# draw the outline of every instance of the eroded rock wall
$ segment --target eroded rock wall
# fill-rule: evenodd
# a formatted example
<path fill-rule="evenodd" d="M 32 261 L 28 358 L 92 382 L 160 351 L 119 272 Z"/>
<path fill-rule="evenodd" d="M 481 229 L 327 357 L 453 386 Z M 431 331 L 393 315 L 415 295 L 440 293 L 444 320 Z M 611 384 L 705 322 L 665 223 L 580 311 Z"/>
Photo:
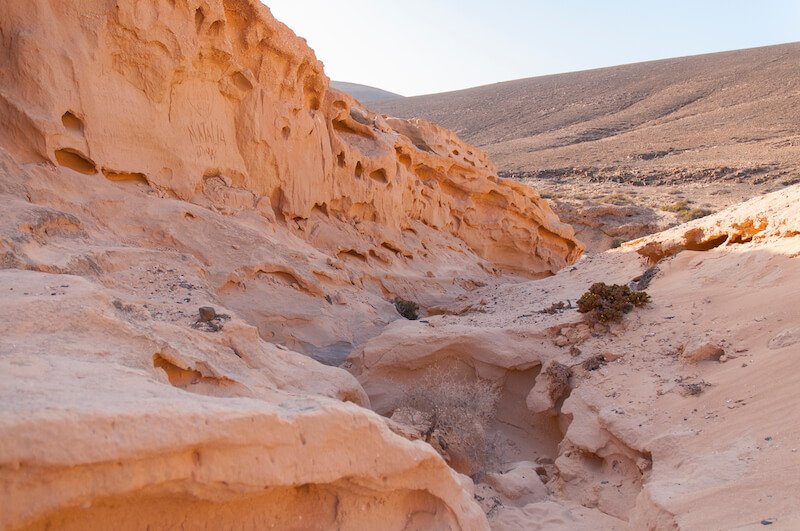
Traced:
<path fill-rule="evenodd" d="M 411 253 L 400 241 L 404 230 L 415 230 L 412 220 L 462 239 L 475 253 L 499 266 L 534 276 L 553 272 L 576 259 L 582 250 L 569 227 L 559 222 L 546 203 L 528 187 L 498 179 L 486 156 L 451 133 L 424 121 L 387 119 L 369 112 L 346 94 L 330 89 L 321 64 L 308 47 L 256 0 L 91 2 L 75 0 L 55 5 L 42 1 L 5 3 L 0 9 L 4 41 L 0 61 L 0 115 L 8 126 L 0 132 L 0 140 L 19 161 L 49 161 L 87 174 L 102 174 L 110 180 L 143 180 L 166 195 L 231 212 L 255 209 L 271 220 L 302 221 L 318 210 L 327 216 L 366 222 L 362 235 Z"/>
<path fill-rule="evenodd" d="M 485 155 L 434 124 L 381 117 L 333 89 L 311 50 L 256 0 L 70 0 L 62 2 L 37 1 L 0 4 L 0 279 L 2 333 L 0 356 L 0 527 L 118 528 L 194 526 L 319 527 L 485 529 L 486 518 L 472 497 L 472 482 L 452 471 L 430 446 L 398 437 L 375 412 L 359 381 L 338 366 L 349 353 L 399 317 L 391 301 L 396 295 L 416 300 L 424 311 L 502 278 L 501 269 L 536 277 L 550 274 L 577 259 L 583 249 L 533 190 L 498 178 Z M 198 307 L 213 307 L 213 321 L 199 319 Z"/>

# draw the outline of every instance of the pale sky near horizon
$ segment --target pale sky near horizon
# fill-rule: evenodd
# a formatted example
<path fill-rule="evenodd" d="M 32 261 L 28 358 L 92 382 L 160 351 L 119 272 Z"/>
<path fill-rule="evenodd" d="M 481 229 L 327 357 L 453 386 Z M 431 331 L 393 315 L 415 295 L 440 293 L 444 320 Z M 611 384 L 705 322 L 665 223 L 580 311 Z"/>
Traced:
<path fill-rule="evenodd" d="M 673 0 L 669 1 L 599 0 L 493 0 L 264 0 L 275 16 L 308 41 L 332 79 L 370 85 L 408 96 L 453 90 L 514 79 L 672 57 L 800 41 L 800 0 Z"/>

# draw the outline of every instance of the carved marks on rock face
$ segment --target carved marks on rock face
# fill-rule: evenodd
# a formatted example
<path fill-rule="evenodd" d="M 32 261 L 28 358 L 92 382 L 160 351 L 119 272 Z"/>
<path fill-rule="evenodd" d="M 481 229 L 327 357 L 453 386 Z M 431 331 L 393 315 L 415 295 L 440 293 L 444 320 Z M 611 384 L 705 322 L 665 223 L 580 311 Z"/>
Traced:
<path fill-rule="evenodd" d="M 219 146 L 226 146 L 227 143 L 224 129 L 216 123 L 212 121 L 199 121 L 186 127 L 189 140 L 194 147 L 197 157 L 203 159 L 212 160 L 216 157 Z"/>

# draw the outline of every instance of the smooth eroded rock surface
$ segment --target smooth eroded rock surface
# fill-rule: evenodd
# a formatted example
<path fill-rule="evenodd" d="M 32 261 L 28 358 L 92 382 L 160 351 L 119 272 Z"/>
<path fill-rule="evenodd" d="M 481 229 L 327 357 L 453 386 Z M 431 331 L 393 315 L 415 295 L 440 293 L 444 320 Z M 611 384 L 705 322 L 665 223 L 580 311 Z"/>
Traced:
<path fill-rule="evenodd" d="M 3 332 L 0 339 L 0 527 L 71 528 L 209 527 L 484 528 L 487 520 L 468 490 L 469 481 L 453 472 L 430 446 L 398 436 L 369 407 L 369 399 L 355 378 L 337 366 L 358 346 L 399 316 L 392 302 L 396 296 L 417 302 L 423 311 L 502 278 L 501 271 L 534 278 L 549 275 L 580 257 L 582 248 L 545 202 L 529 187 L 499 179 L 484 153 L 427 121 L 388 119 L 368 111 L 346 94 L 333 90 L 313 52 L 257 0 L 37 1 L 0 4 L 0 285 Z"/>

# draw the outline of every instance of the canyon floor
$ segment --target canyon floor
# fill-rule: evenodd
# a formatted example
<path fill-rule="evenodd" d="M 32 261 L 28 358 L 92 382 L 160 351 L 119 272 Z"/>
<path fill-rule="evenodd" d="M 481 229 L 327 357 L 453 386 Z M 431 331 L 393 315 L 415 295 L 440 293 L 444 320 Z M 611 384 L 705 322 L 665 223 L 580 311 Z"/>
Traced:
<path fill-rule="evenodd" d="M 799 314 L 792 301 L 798 296 L 798 213 L 792 203 L 800 190 L 794 187 L 753 200 L 721 213 L 581 260 L 548 279 L 483 288 L 452 310 L 456 315 L 426 318 L 424 323 L 399 321 L 365 346 L 359 377 L 379 411 L 391 409 L 385 382 L 398 381 L 422 368 L 455 362 L 466 372 L 502 382 L 503 394 L 495 428 L 501 435 L 505 474 L 513 476 L 517 460 L 545 463 L 555 460 L 555 472 L 542 474 L 548 492 L 535 504 L 493 477 L 500 493 L 511 491 L 517 500 L 490 490 L 490 521 L 495 529 L 616 529 L 728 529 L 771 524 L 790 530 L 798 525 L 796 482 L 800 460 L 796 443 L 800 419 L 794 407 L 799 397 L 791 374 L 800 337 L 797 326 Z M 618 325 L 589 328 L 575 307 L 548 312 L 556 302 L 574 301 L 596 281 L 637 285 L 648 270 L 651 303 L 644 309 L 636 309 Z M 571 368 L 569 387 L 551 396 L 552 378 L 545 369 L 555 362 Z"/>
<path fill-rule="evenodd" d="M 88 236 L 87 221 L 52 207 L 66 204 L 48 193 L 80 189 L 87 177 L 64 168 L 17 168 L 5 162 L 4 176 L 33 171 L 27 183 L 32 202 L 5 196 L 4 237 L 20 246 L 7 255 L 0 281 L 2 293 L 3 437 L 4 527 L 102 528 L 110 521 L 122 528 L 137 528 L 142 518 L 157 528 L 172 525 L 171 514 L 180 514 L 189 527 L 230 526 L 243 518 L 287 528 L 313 518 L 311 527 L 369 528 L 379 520 L 392 528 L 486 527 L 497 529 L 671 529 L 746 528 L 767 522 L 782 530 L 800 526 L 796 482 L 800 473 L 798 395 L 793 375 L 800 336 L 798 307 L 800 243 L 799 187 L 793 187 L 603 253 L 587 256 L 547 278 L 531 281 L 504 275 L 488 276 L 466 293 L 453 284 L 450 301 L 423 308 L 420 320 L 388 317 L 371 338 L 357 344 L 344 365 L 355 377 L 263 339 L 264 329 L 281 330 L 286 310 L 250 309 L 249 294 L 280 299 L 300 316 L 303 288 L 277 274 L 240 278 L 239 295 L 200 261 L 207 254 L 247 263 L 237 247 L 254 243 L 253 220 L 150 196 L 147 185 L 94 181 L 92 216 L 109 221 L 116 203 L 136 207 L 113 223 L 152 235 L 168 228 L 170 247 L 141 236 L 121 244 Z M 406 405 L 406 392 L 431 374 L 445 374 L 465 382 L 489 382 L 499 390 L 498 408 L 488 427 L 493 442 L 487 465 L 459 479 L 426 443 L 405 440 L 415 430 L 372 414 L 360 404 L 388 417 Z M 577 311 L 574 302 L 595 282 L 639 285 L 644 274 L 652 301 L 613 325 L 595 325 Z M 320 295 L 314 313 L 301 318 L 321 322 L 338 306 L 355 311 L 362 304 L 353 293 L 331 306 Z M 391 518 L 377 507 L 415 507 L 414 517 Z M 424 491 L 444 500 L 459 517 L 443 524 L 441 508 Z M 196 311 L 210 305 L 223 317 L 204 323 Z M 558 382 L 548 368 L 556 364 L 569 368 L 568 378 Z M 298 496 L 296 484 L 320 483 Z M 277 328 L 260 320 L 267 313 Z M 342 330 L 358 323 L 345 318 Z"/>
<path fill-rule="evenodd" d="M 432 122 L 379 115 L 332 87 L 313 51 L 256 0 L 96 2 L 37 0 L 0 5 L 0 115 L 7 126 L 0 130 L 0 526 L 4 529 L 610 529 L 794 529 L 800 526 L 800 390 L 794 377 L 800 340 L 800 187 L 785 168 L 760 185 L 748 181 L 724 194 L 701 193 L 693 179 L 619 189 L 602 178 L 589 190 L 572 174 L 503 179 L 485 152 Z M 596 194 L 618 209 L 689 199 L 718 211 L 683 223 L 683 207 L 665 213 L 640 237 L 641 227 L 600 236 L 591 224 L 605 214 L 584 204 Z M 578 310 L 578 299 L 600 281 L 649 293 L 614 323 Z M 796 53 L 794 45 L 755 53 Z M 548 200 L 569 197 L 572 210 Z"/>

